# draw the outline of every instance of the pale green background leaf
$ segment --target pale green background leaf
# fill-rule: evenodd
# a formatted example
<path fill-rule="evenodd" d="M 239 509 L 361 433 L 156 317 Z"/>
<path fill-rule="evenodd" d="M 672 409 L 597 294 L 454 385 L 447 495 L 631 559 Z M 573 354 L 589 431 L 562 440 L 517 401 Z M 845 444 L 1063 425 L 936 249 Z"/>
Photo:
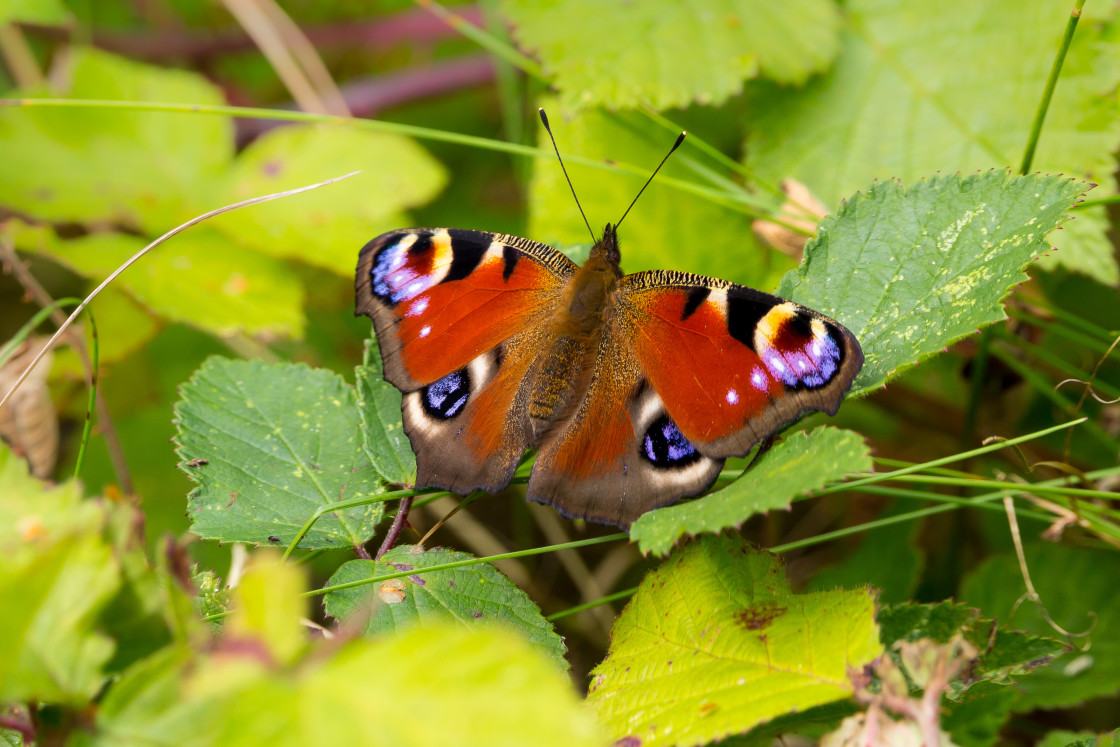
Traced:
<path fill-rule="evenodd" d="M 341 501 L 375 496 L 382 492 L 382 483 L 361 449 L 355 394 L 336 373 L 297 364 L 278 364 L 210 358 L 182 388 L 175 410 L 181 466 L 199 485 L 188 498 L 188 517 L 193 521 L 192 530 L 204 538 L 265 544 L 274 536 L 287 545 L 317 508 Z M 313 526 L 298 546 L 309 549 L 354 546 L 368 542 L 384 511 L 380 502 L 325 514 Z M 193 467 L 188 462 L 201 459 L 207 462 Z"/>
<path fill-rule="evenodd" d="M 527 0 L 504 0 L 501 6 L 513 23 L 513 36 L 524 49 L 539 56 L 546 73 L 554 75 L 565 111 L 593 105 L 614 109 L 633 109 L 647 104 L 658 110 L 693 103 L 717 104 L 740 91 L 744 80 L 760 75 L 784 83 L 801 83 L 810 75 L 825 69 L 838 51 L 839 12 L 830 0 L 792 0 L 779 4 L 758 0 L 719 0 L 698 6 L 682 0 L 653 3 L 603 3 L 592 0 L 540 3 Z"/>
<path fill-rule="evenodd" d="M 1081 548 L 1050 543 L 1040 543 L 1026 546 L 1026 558 L 1033 583 L 1052 618 L 1067 631 L 1079 632 L 1092 628 L 1091 636 L 1075 641 L 1081 648 L 1091 641 L 1091 647 L 1084 653 L 1075 650 L 1057 658 L 1048 666 L 1018 680 L 1021 696 L 1014 705 L 1015 711 L 1070 706 L 1098 696 L 1113 695 L 1120 687 L 1120 597 L 1116 592 L 1116 579 L 1120 577 L 1120 558 L 1114 550 Z M 986 615 L 1000 618 L 1005 625 L 1040 635 L 1055 635 L 1035 605 L 1029 602 L 1019 603 L 1013 617 L 1009 614 L 1025 590 L 1015 554 L 1009 553 L 985 562 L 963 581 L 960 596 L 965 603 L 979 607 Z"/>
<path fill-rule="evenodd" d="M 746 731 L 780 715 L 845 698 L 851 695 L 848 670 L 868 663 L 882 652 L 875 620 L 873 594 L 867 589 L 794 595 L 790 590 L 778 557 L 752 548 L 736 536 L 705 537 L 681 548 L 647 577 L 614 626 L 609 655 L 593 672 L 589 700 L 615 740 L 629 735 L 641 739 L 643 746 L 702 744 Z"/>
<path fill-rule="evenodd" d="M 453 622 L 468 627 L 501 624 L 527 640 L 562 669 L 568 669 L 563 641 L 527 594 L 487 562 L 459 568 L 413 575 L 378 585 L 364 585 L 327 593 L 324 603 L 327 614 L 343 622 L 353 614 L 366 621 L 362 629 L 369 635 L 403 630 L 416 625 L 445 625 Z M 429 550 L 407 545 L 393 548 L 379 560 L 355 560 L 347 562 L 332 576 L 327 585 L 347 583 L 472 558 L 469 554 L 437 548 Z"/>
<path fill-rule="evenodd" d="M 199 228 L 171 238 L 123 273 L 114 283 L 148 308 L 168 320 L 182 322 L 219 336 L 231 335 L 240 331 L 267 336 L 302 336 L 304 328 L 303 288 L 296 273 L 283 263 L 237 246 L 221 235 Z M 8 232 L 20 250 L 45 255 L 80 274 L 101 281 L 149 242 L 124 233 L 96 233 L 70 240 L 60 240 L 46 227 L 21 228 L 10 224 Z"/>
<path fill-rule="evenodd" d="M 701 498 L 645 513 L 633 524 L 630 531 L 631 540 L 637 542 L 642 552 L 663 555 L 684 535 L 694 536 L 739 526 L 752 516 L 777 509 L 787 509 L 795 497 L 856 472 L 871 472 L 872 466 L 868 446 L 860 434 L 823 426 L 808 432 L 797 432 L 779 442 L 737 480 L 724 488 Z"/>
<path fill-rule="evenodd" d="M 1056 2 L 933 0 L 883 3 L 873 0 L 856 0 L 842 5 L 846 21 L 839 56 L 828 73 L 800 89 L 761 87 L 753 95 L 746 161 L 760 178 L 774 183 L 786 177 L 797 178 L 829 206 L 876 179 L 898 178 L 907 183 L 931 173 L 1019 167 L 1028 133 L 1073 3 Z M 1032 170 L 1078 176 L 1101 185 L 1105 195 L 1115 190 L 1113 153 L 1120 142 L 1120 117 L 1115 92 L 1120 79 L 1120 45 L 1094 15 L 1113 13 L 1108 4 L 1087 4 L 1051 103 Z M 1056 261 L 1110 283 L 1120 278 L 1105 231 L 1104 209 L 1078 211 L 1079 219 L 1053 241 L 1064 249 L 1055 255 Z"/>
<path fill-rule="evenodd" d="M 97 617 L 120 585 L 120 566 L 113 548 L 102 535 L 110 514 L 100 502 L 82 499 L 79 485 L 73 481 L 52 487 L 29 476 L 26 463 L 0 444 L 0 578 L 0 702 L 46 701 L 83 707 L 98 692 L 104 680 L 103 669 L 113 655 L 116 644 L 99 630 Z"/>
<path fill-rule="evenodd" d="M 806 261 L 783 279 L 778 294 L 838 319 L 854 333 L 863 348 L 866 361 L 852 388 L 855 393 L 881 385 L 901 367 L 931 356 L 984 325 L 1007 318 L 1001 302 L 1014 285 L 1027 279 L 1022 267 L 1047 249 L 1046 235 L 1063 220 L 1068 209 L 1088 185 L 1058 176 L 1014 176 L 1000 170 L 968 176 L 939 175 L 905 188 L 895 182 L 877 182 L 842 205 L 837 215 L 821 221 L 817 237 L 806 248 Z"/>
<path fill-rule="evenodd" d="M 402 396 L 399 390 L 383 378 L 381 355 L 375 337 L 366 340 L 362 365 L 355 368 L 355 380 L 359 412 L 362 428 L 363 448 L 377 472 L 388 482 L 403 485 L 410 485 L 415 481 L 416 464 L 410 441 L 404 430 L 402 420 Z"/>
<path fill-rule="evenodd" d="M 665 183 L 664 177 L 676 177 L 695 182 L 695 175 L 681 163 L 689 148 L 687 140 L 636 202 L 619 233 L 623 269 L 628 273 L 653 269 L 675 269 L 705 274 L 764 289 L 772 288 L 794 261 L 779 253 L 761 248 L 751 229 L 752 217 L 713 202 L 709 197 L 687 193 Z M 637 114 L 609 115 L 599 110 L 585 111 L 572 120 L 552 123 L 562 152 L 649 167 L 641 176 L 567 163 L 567 169 L 597 237 L 607 222 L 616 223 L 673 142 L 673 135 Z M 530 238 L 547 243 L 564 245 L 588 242 L 590 237 L 558 162 L 540 158 L 534 162 L 530 192 Z M 543 129 L 538 136 L 539 147 L 552 149 Z"/>
<path fill-rule="evenodd" d="M 313 191 L 231 212 L 216 218 L 210 225 L 244 245 L 271 256 L 293 258 L 344 276 L 353 275 L 359 249 L 377 234 L 409 223 L 404 210 L 430 201 L 443 187 L 447 179 L 445 168 L 411 139 L 394 134 L 376 133 L 351 127 L 298 125 L 280 127 L 262 136 L 239 155 L 211 199 L 216 205 L 241 201 L 252 197 L 300 187 L 356 171 L 363 173 Z"/>
<path fill-rule="evenodd" d="M 0 203 L 37 218 L 54 221 L 118 221 L 158 235 L 200 211 L 197 206 L 218 207 L 213 199 L 214 187 L 233 155 L 233 121 L 227 117 L 98 109 L 31 109 L 0 107 Z M 89 48 L 75 47 L 71 52 L 64 95 L 74 98 L 175 102 L 218 106 L 225 103 L 219 89 L 196 74 L 145 65 Z M 24 91 L 15 95 L 58 95 L 58 92 Z"/>
<path fill-rule="evenodd" d="M 71 18 L 69 10 L 60 0 L 0 0 L 0 24 L 16 21 L 43 24 L 67 24 Z"/>

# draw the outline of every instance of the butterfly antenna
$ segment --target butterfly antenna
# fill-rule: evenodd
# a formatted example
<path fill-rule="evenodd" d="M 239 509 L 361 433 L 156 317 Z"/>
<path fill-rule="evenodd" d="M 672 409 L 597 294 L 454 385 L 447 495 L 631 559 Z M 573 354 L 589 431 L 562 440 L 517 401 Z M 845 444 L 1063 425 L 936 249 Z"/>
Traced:
<path fill-rule="evenodd" d="M 672 147 L 652 173 L 622 216 L 615 225 L 616 230 L 620 226 L 626 216 L 661 168 L 672 154 L 683 142 L 687 134 L 685 131 L 682 131 Z"/>
<path fill-rule="evenodd" d="M 561 158 L 545 112 L 543 108 L 539 108 L 538 111 L 543 125 L 551 140 L 560 165 L 571 190 L 574 199 L 594 242 L 598 241 L 581 206 L 572 183 Z"/>

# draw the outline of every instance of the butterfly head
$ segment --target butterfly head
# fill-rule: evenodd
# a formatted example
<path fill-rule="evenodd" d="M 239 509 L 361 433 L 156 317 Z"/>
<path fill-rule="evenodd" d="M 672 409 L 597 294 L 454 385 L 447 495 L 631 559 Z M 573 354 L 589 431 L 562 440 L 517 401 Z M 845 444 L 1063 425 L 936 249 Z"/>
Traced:
<path fill-rule="evenodd" d="M 590 257 L 601 261 L 605 260 L 616 272 L 621 277 L 619 267 L 621 259 L 616 227 L 611 224 L 607 223 L 600 239 L 596 242 L 591 251 Z"/>

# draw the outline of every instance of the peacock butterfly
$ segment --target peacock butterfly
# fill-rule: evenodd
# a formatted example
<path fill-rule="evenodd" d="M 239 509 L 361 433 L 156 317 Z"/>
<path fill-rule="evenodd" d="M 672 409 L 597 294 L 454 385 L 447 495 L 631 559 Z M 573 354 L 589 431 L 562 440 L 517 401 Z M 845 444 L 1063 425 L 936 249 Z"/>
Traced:
<path fill-rule="evenodd" d="M 644 512 L 705 491 L 717 477 L 726 458 L 746 455 L 753 446 L 810 410 L 835 413 L 864 361 L 856 337 L 839 323 L 808 308 L 735 283 L 666 269 L 623 275 L 616 227 L 608 223 L 581 267 L 550 246 L 520 237 L 474 230 L 430 228 L 393 230 L 370 241 L 360 252 L 356 280 L 356 313 L 371 317 L 383 359 L 385 379 L 403 392 L 403 423 L 417 458 L 417 486 L 437 487 L 463 494 L 479 488 L 494 493 L 507 486 L 527 447 L 540 450 L 527 487 L 527 499 L 552 505 L 566 515 L 626 527 Z"/>

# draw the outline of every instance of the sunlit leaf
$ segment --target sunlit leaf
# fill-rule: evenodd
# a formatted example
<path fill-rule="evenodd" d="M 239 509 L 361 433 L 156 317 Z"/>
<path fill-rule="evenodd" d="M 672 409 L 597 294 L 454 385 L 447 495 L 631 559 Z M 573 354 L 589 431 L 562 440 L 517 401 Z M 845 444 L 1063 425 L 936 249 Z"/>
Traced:
<path fill-rule="evenodd" d="M 187 499 L 193 531 L 204 538 L 264 544 L 288 544 L 316 509 L 341 501 L 370 497 L 382 492 L 382 483 L 361 450 L 355 392 L 334 373 L 291 364 L 268 365 L 261 362 L 210 358 L 183 387 L 175 408 L 181 466 L 199 486 Z M 382 504 L 376 503 L 327 513 L 312 527 L 299 546 L 305 548 L 357 546 L 369 540 L 382 515 Z"/>
<path fill-rule="evenodd" d="M 787 713 L 850 697 L 849 669 L 864 666 L 881 653 L 872 592 L 864 590 L 792 594 L 778 557 L 753 549 L 736 536 L 704 537 L 684 546 L 644 579 L 641 586 L 614 626 L 608 657 L 593 671 L 589 700 L 614 738 L 635 737 L 644 745 L 700 745 L 745 731 Z"/>
<path fill-rule="evenodd" d="M 866 360 L 853 388 L 856 392 L 879 386 L 902 367 L 927 358 L 984 325 L 1007 318 L 1001 302 L 1013 286 L 1027 279 L 1022 267 L 1047 249 L 1046 235 L 1064 220 L 1066 212 L 1088 185 L 1057 176 L 1012 176 L 1005 172 L 991 171 L 970 176 L 948 175 L 933 177 L 906 188 L 894 182 L 879 182 L 845 202 L 835 216 L 822 221 L 817 237 L 806 247 L 806 259 L 800 268 L 785 275 L 778 294 L 838 319 L 858 337 Z"/>
<path fill-rule="evenodd" d="M 701 498 L 645 513 L 631 526 L 630 535 L 644 553 L 666 554 L 683 535 L 696 536 L 702 533 L 717 533 L 725 529 L 738 527 L 752 516 L 772 510 L 788 508 L 793 498 L 853 473 L 872 471 L 869 449 L 863 438 L 854 432 L 827 427 L 820 427 L 810 432 L 797 432 L 779 442 L 739 479 L 722 489 Z"/>
<path fill-rule="evenodd" d="M 597 3 L 589 0 L 561 3 L 536 3 L 525 0 L 504 0 L 502 7 L 514 23 L 513 35 L 522 47 L 540 56 L 546 73 L 554 74 L 566 110 L 598 105 L 613 109 L 631 109 L 647 104 L 658 110 L 696 102 L 717 104 L 739 92 L 744 80 L 760 75 L 784 83 L 801 83 L 811 74 L 824 70 L 837 52 L 839 15 L 834 4 L 823 0 L 795 0 L 779 5 L 759 0 L 721 0 L 705 4 L 702 10 L 682 0 L 652 4 Z"/>
<path fill-rule="evenodd" d="M 430 573 L 421 573 L 372 585 L 357 586 L 327 593 L 324 604 L 327 614 L 341 621 L 360 614 L 366 634 L 380 634 L 403 630 L 416 625 L 445 625 L 454 622 L 468 627 L 501 624 L 530 642 L 558 666 L 567 670 L 564 643 L 529 596 L 487 562 Z M 399 546 L 389 551 L 379 560 L 354 560 L 346 563 L 328 580 L 328 585 L 344 584 L 405 571 L 422 570 L 430 566 L 470 559 L 469 554 L 440 549 L 423 550 L 415 546 Z"/>

